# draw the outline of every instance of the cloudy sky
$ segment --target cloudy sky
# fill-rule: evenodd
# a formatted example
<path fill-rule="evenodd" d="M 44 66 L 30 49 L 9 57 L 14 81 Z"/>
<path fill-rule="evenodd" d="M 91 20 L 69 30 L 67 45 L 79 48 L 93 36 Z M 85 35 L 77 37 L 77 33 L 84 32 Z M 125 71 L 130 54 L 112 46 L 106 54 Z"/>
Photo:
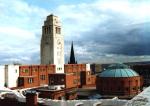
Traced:
<path fill-rule="evenodd" d="M 8 64 L 14 62 L 19 62 L 25 64 L 36 64 L 40 63 L 40 49 L 41 29 L 43 22 L 46 18 L 46 16 L 52 13 L 60 17 L 63 27 L 63 33 L 65 40 L 65 58 L 67 62 L 70 51 L 71 41 L 74 40 L 75 54 L 77 59 L 79 63 L 86 62 L 86 63 L 90 62 L 91 63 L 96 62 L 100 63 L 111 62 L 141 61 L 149 61 L 150 59 L 150 11 L 150 0 L 0 0 L 0 64 Z"/>

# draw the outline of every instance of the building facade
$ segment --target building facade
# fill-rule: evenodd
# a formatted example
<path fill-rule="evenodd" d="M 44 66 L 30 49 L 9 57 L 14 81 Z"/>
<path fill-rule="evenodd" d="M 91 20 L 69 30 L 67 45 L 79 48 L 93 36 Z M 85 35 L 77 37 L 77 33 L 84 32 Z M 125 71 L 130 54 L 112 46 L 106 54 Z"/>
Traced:
<path fill-rule="evenodd" d="M 19 73 L 18 82 L 18 86 L 16 87 L 27 88 L 37 87 L 41 86 L 48 85 L 48 75 L 51 74 L 55 73 L 55 69 L 56 69 L 55 65 L 51 65 L 53 64 L 49 65 L 23 65 L 19 66 Z"/>
<path fill-rule="evenodd" d="M 5 72 L 4 74 L 5 70 L 4 72 L 5 67 L 6 66 L 2 65 L 0 67 L 0 83 L 1 81 L 0 87 L 4 87 L 5 85 Z"/>
<path fill-rule="evenodd" d="M 42 30 L 41 47 L 41 64 L 55 64 L 56 66 L 56 73 L 64 73 L 64 38 L 62 34 L 61 28 L 61 24 L 59 19 L 58 17 L 51 14 L 52 15 L 47 16 L 47 18 L 44 22 L 44 27 L 43 25 Z"/>
<path fill-rule="evenodd" d="M 18 83 L 17 83 L 19 75 L 19 65 L 14 64 L 11 64 L 7 65 L 1 65 L 0 68 L 1 73 L 0 76 L 0 80 L 1 82 L 0 87 L 8 87 L 9 88 L 16 87 Z"/>
<path fill-rule="evenodd" d="M 122 64 L 115 64 L 111 65 L 100 73 L 101 74 L 98 74 L 96 81 L 96 87 L 99 93 L 100 91 L 100 94 L 105 95 L 109 95 L 126 96 L 134 96 L 138 94 L 141 90 L 142 86 L 142 79 L 139 75 L 139 74 L 132 70 L 127 66 Z"/>

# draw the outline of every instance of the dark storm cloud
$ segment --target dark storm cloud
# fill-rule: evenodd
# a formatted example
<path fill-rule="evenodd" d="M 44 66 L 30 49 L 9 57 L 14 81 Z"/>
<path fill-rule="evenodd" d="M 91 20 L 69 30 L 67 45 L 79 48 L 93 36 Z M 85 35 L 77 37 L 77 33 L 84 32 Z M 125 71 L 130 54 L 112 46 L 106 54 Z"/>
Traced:
<path fill-rule="evenodd" d="M 141 23 L 143 24 L 139 24 L 124 26 L 122 26 L 110 24 L 107 26 L 98 26 L 94 29 L 86 33 L 83 33 L 82 36 L 85 37 L 86 35 L 86 38 L 82 38 L 82 41 L 78 41 L 77 44 L 78 46 L 82 46 L 85 44 L 86 48 L 87 46 L 87 51 L 90 52 L 96 51 L 95 53 L 99 54 L 100 53 L 125 55 L 134 56 L 146 55 L 150 55 L 150 46 L 149 48 L 150 42 L 150 23 Z"/>

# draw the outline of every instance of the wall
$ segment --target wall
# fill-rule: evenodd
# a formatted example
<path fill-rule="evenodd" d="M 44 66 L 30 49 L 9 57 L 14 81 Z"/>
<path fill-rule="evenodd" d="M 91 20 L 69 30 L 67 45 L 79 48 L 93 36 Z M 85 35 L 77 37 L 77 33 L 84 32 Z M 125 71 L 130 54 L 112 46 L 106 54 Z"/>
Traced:
<path fill-rule="evenodd" d="M 64 68 L 65 73 L 70 73 L 75 72 L 86 71 L 86 64 L 66 64 L 65 63 Z"/>
<path fill-rule="evenodd" d="M 21 87 L 21 85 L 17 87 L 29 88 L 30 87 L 35 87 L 39 86 L 48 85 L 49 81 L 48 74 L 55 73 L 55 69 L 56 69 L 55 65 L 51 64 L 52 65 L 25 65 L 19 66 L 19 71 L 20 69 L 19 74 L 19 81 L 17 82 L 21 82 L 21 80 L 23 81 L 23 85 Z"/>
<path fill-rule="evenodd" d="M 0 67 L 0 87 L 4 87 L 5 83 L 5 79 L 4 81 L 5 77 L 4 73 L 5 75 L 4 70 L 5 67 L 2 65 Z"/>
<path fill-rule="evenodd" d="M 86 86 L 93 85 L 95 86 L 95 78 L 96 80 L 95 75 L 90 75 L 92 74 L 90 70 L 90 65 L 88 64 L 66 64 L 64 65 L 65 73 L 73 73 L 73 77 L 70 79 L 72 79 L 77 83 L 75 84 L 79 86 L 78 87 Z M 68 83 L 70 83 L 69 81 Z"/>
<path fill-rule="evenodd" d="M 41 82 L 39 84 L 40 86 L 47 85 L 48 84 L 48 80 L 47 67 L 46 65 L 40 65 L 39 68 L 39 77 L 38 75 L 39 79 L 38 81 Z"/>
<path fill-rule="evenodd" d="M 76 77 L 76 75 L 75 77 L 73 73 L 69 73 L 71 74 L 66 74 L 65 83 L 66 88 L 69 88 L 78 87 L 78 81 Z"/>
<path fill-rule="evenodd" d="M 141 89 L 141 77 L 137 77 L 139 76 L 135 77 L 126 77 L 114 78 L 108 77 L 110 78 L 104 77 L 97 77 L 96 84 L 96 89 L 101 93 L 99 94 L 108 95 L 135 95 L 139 93 Z"/>
<path fill-rule="evenodd" d="M 75 75 L 74 77 L 73 73 L 70 73 L 66 74 L 49 74 L 49 85 L 65 85 L 65 89 L 66 88 L 78 87 L 78 82 L 77 84 L 75 77 L 74 79 Z"/>
<path fill-rule="evenodd" d="M 91 64 L 90 66 L 92 73 L 95 73 L 93 74 L 101 72 L 103 69 L 102 65 L 100 64 Z"/>
<path fill-rule="evenodd" d="M 7 83 L 7 87 L 12 88 L 12 87 L 16 87 L 17 86 L 17 82 L 19 75 L 19 65 L 15 65 L 11 64 L 13 65 L 5 65 L 5 76 L 8 76 L 4 78 L 7 78 L 5 79 L 5 83 Z"/>

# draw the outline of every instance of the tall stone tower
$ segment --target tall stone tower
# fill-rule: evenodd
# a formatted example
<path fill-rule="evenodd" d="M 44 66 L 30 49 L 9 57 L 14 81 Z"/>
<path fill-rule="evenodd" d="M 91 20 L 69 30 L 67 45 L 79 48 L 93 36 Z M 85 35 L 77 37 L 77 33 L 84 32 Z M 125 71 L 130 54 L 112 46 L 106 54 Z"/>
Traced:
<path fill-rule="evenodd" d="M 47 16 L 47 18 L 44 22 L 44 27 L 43 25 L 42 30 L 41 47 L 41 64 L 55 64 L 56 66 L 56 73 L 64 73 L 64 38 L 61 33 L 61 25 L 60 21 L 58 17 L 51 14 L 52 15 Z"/>

